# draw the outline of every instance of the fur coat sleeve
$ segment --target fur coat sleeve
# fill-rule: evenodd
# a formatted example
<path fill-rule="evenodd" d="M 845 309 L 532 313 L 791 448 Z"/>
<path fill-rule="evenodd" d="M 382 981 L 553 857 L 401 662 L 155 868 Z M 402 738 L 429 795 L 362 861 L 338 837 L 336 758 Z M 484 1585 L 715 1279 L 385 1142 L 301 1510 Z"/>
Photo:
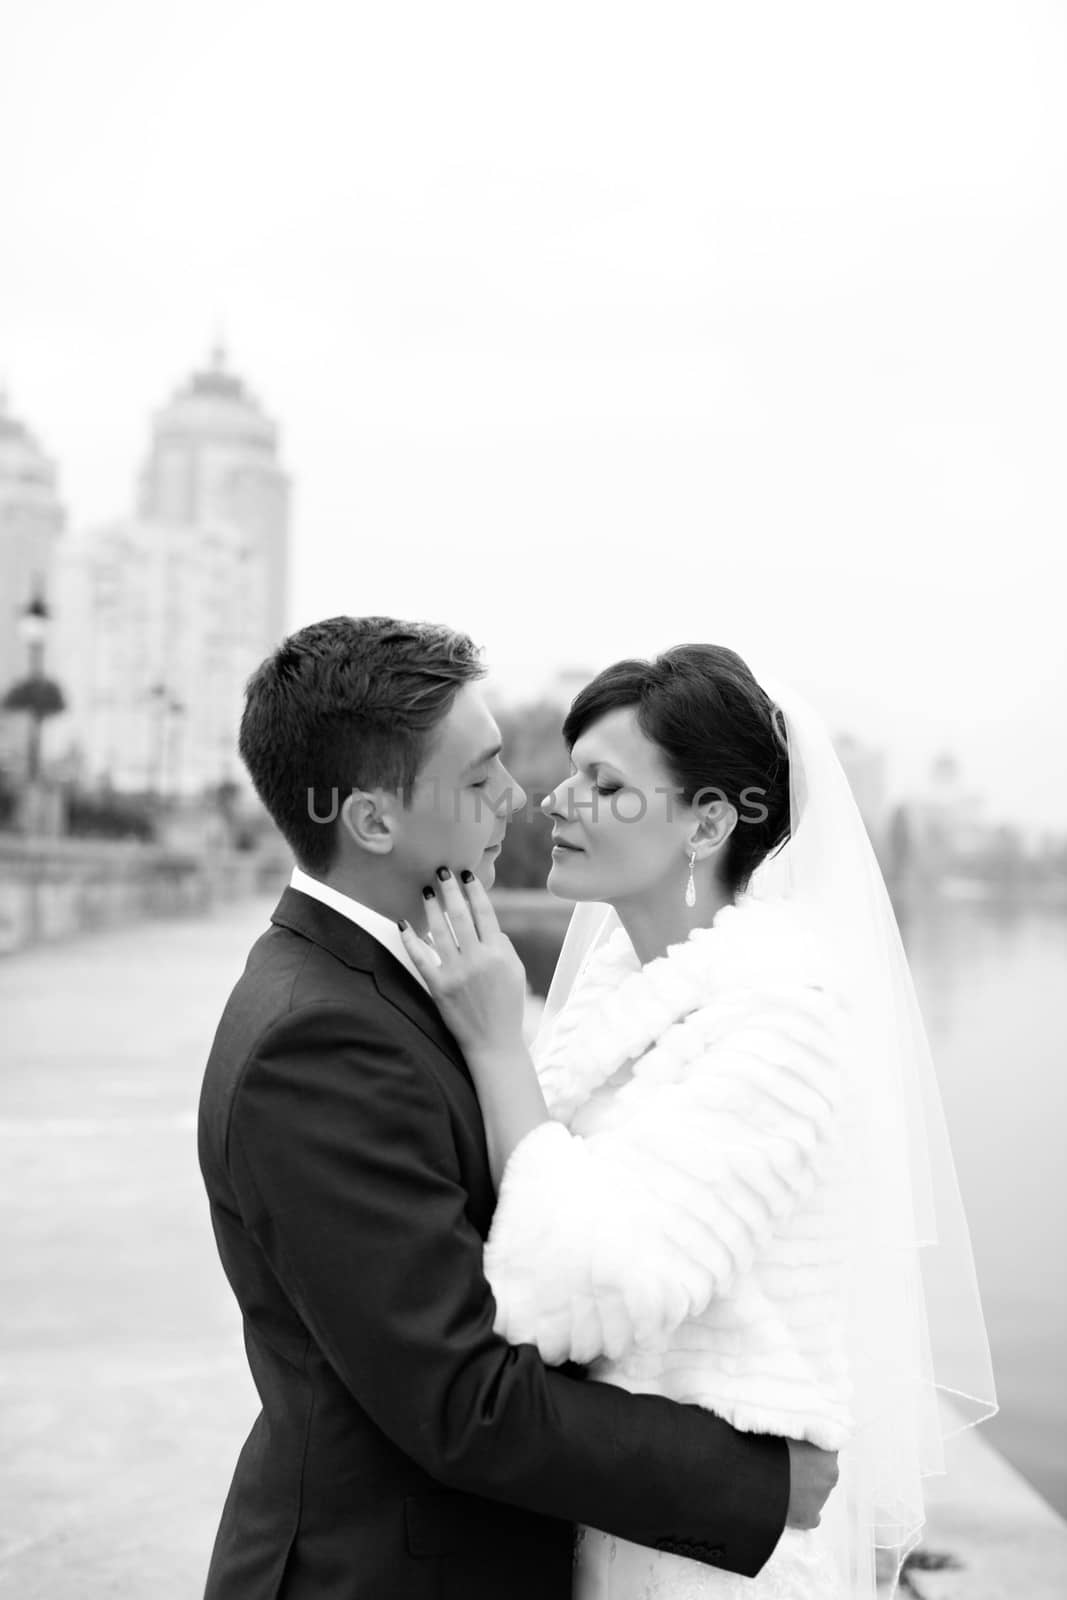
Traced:
<path fill-rule="evenodd" d="M 731 1292 L 818 1184 L 823 1160 L 834 1139 L 841 1087 L 840 1013 L 818 953 L 788 919 L 770 908 L 737 906 L 645 968 L 626 960 L 621 934 L 591 971 L 539 1069 L 552 1120 L 531 1132 L 514 1150 L 505 1171 L 484 1262 L 497 1305 L 497 1329 L 512 1343 L 534 1343 L 546 1361 L 617 1359 L 633 1349 L 653 1347 L 720 1296 Z M 568 1125 L 596 1095 L 603 1114 L 576 1119 L 591 1129 L 583 1136 Z"/>

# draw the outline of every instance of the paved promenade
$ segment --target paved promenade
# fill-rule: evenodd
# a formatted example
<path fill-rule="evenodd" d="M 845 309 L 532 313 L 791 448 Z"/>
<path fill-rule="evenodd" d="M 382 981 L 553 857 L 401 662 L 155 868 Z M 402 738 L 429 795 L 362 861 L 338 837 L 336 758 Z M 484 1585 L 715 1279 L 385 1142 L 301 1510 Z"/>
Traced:
<path fill-rule="evenodd" d="M 195 1110 L 203 1064 L 221 1005 L 273 903 L 258 901 L 220 909 L 211 919 L 161 921 L 22 953 L 0 962 L 0 1451 L 0 1595 L 16 1600 L 94 1600 L 97 1596 L 189 1600 L 201 1594 L 208 1555 L 237 1448 L 257 1409 L 240 1342 L 240 1321 L 217 1261 L 196 1160 Z"/>
<path fill-rule="evenodd" d="M 244 1364 L 238 1317 L 217 1262 L 196 1162 L 194 1118 L 202 1066 L 221 1005 L 273 903 L 258 901 L 221 909 L 208 920 L 156 922 L 0 959 L 0 1596 L 5 1600 L 198 1600 L 221 1504 L 239 1445 L 257 1409 Z M 1067 1528 L 1027 1484 L 972 1433 L 958 1454 L 958 1472 L 934 1494 L 929 1543 L 963 1560 L 962 1570 L 917 1576 L 927 1600 L 1042 1600 L 1067 1593 Z"/>

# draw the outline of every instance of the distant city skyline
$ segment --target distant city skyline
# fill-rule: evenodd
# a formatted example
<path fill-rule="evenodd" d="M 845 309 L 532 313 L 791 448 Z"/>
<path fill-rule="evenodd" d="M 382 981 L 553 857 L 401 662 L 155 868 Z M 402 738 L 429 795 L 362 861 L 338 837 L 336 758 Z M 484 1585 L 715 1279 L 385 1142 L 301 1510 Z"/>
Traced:
<path fill-rule="evenodd" d="M 279 459 L 279 430 L 216 345 L 207 363 L 196 368 L 152 416 L 149 444 L 125 497 L 105 520 L 82 526 L 63 501 L 61 478 L 29 428 L 8 410 L 0 408 L 0 585 L 13 602 L 0 617 L 0 661 L 6 681 L 26 673 L 18 613 L 32 592 L 45 601 L 49 618 L 45 671 L 60 683 L 66 706 L 45 728 L 45 768 L 57 764 L 81 785 L 168 794 L 199 794 L 223 784 L 248 784 L 236 749 L 244 686 L 257 664 L 284 636 L 288 613 L 290 480 Z M 2 718 L 5 760 L 18 769 L 24 752 L 18 717 Z"/>
<path fill-rule="evenodd" d="M 29 450 L 42 468 L 33 472 L 32 504 L 39 502 L 44 484 L 48 515 L 41 527 L 52 558 L 59 554 L 59 565 L 45 585 L 54 610 L 58 599 L 61 609 L 52 649 L 69 682 L 76 680 L 78 640 L 63 628 L 62 604 L 76 593 L 70 575 L 87 553 L 86 539 L 106 540 L 111 554 L 100 556 L 114 573 L 130 563 L 139 527 L 149 544 L 181 530 L 183 516 L 209 536 L 203 551 L 203 580 L 215 591 L 219 590 L 218 533 L 211 529 L 211 510 L 219 508 L 218 493 L 227 480 L 230 460 L 242 458 L 242 424 L 231 421 L 230 412 L 250 417 L 252 435 L 257 435 L 259 411 L 240 377 L 230 368 L 225 347 L 217 336 L 205 361 L 183 388 L 179 387 L 170 406 L 156 411 L 155 442 L 140 471 L 135 499 L 143 515 L 141 524 L 113 519 L 87 529 L 62 501 L 62 465 L 46 455 L 35 434 L 13 410 L 7 391 L 0 392 L 0 445 L 13 440 L 24 454 Z M 277 550 L 270 601 L 252 602 L 263 631 L 263 645 L 257 650 L 245 627 L 231 625 L 241 611 L 226 612 L 226 603 L 213 624 L 215 594 L 206 609 L 206 625 L 220 635 L 222 622 L 230 623 L 237 665 L 230 679 L 234 708 L 212 708 L 216 731 L 211 748 L 226 746 L 225 777 L 239 776 L 235 737 L 241 687 L 248 670 L 285 628 L 303 625 L 292 621 L 293 602 L 286 583 L 293 558 L 285 536 Z M 900 751 L 880 744 L 850 724 L 830 721 L 836 741 L 853 747 L 863 766 L 862 782 L 870 785 L 872 768 L 877 768 L 880 814 L 895 801 L 928 799 L 938 768 L 948 759 L 959 768 L 965 767 L 951 743 L 933 746 L 901 766 Z M 523 662 L 505 657 L 502 664 L 488 660 L 490 693 L 506 705 L 548 697 L 564 705 L 599 666 L 547 665 L 540 661 Z M 131 741 L 124 755 L 111 763 L 122 787 L 137 786 L 136 773 L 147 774 L 150 787 L 154 769 L 165 782 L 185 758 L 168 753 L 172 746 L 178 750 L 187 735 L 181 725 L 164 723 L 162 735 L 154 725 L 166 710 L 156 707 L 153 724 Z M 142 695 L 165 692 L 183 717 L 188 709 L 180 682 L 160 684 L 158 671 L 147 671 Z M 964 769 L 959 774 L 978 823 L 987 824 L 998 816 L 988 796 L 967 782 L 970 776 Z M 202 448 L 196 436 L 219 426 L 219 402 L 222 410 L 222 457 L 195 465 Z M 1021 822 L 1033 834 L 1053 827 L 1054 817 L 1003 812 L 1001 820 Z M 268 463 L 277 443 L 277 429 L 264 421 L 261 435 L 252 439 L 253 457 L 266 447 Z M 21 651 L 14 628 L 0 629 L 0 641 L 14 661 Z M 43 565 L 27 556 L 25 526 L 21 526 L 20 560 L 40 578 Z M 78 732 L 84 725 L 84 693 L 74 695 L 75 726 Z M 201 409 L 190 419 L 181 409 L 193 395 Z M 197 665 L 197 646 L 186 657 L 192 681 Z M 194 772 L 204 771 L 204 756 L 191 764 Z M 80 617 L 81 639 L 86 638 L 87 619 Z M 676 640 L 647 646 L 648 654 Z M 289 480 L 285 480 L 282 505 L 287 505 Z M 0 498 L 5 492 L 0 458 Z M 270 523 L 280 531 L 288 526 L 284 521 Z M 153 527 L 153 513 L 159 517 L 159 528 Z M 184 688 L 187 701 L 192 682 Z M 203 507 L 196 501 L 206 493 Z"/>
<path fill-rule="evenodd" d="M 1067 583 L 1067 392 L 1067 98 L 1061 93 L 1067 17 L 1059 7 L 902 3 L 883 13 L 842 5 L 681 5 L 649 22 L 617 8 L 543 6 L 535 27 L 499 6 L 347 8 L 329 14 L 195 1 L 164 20 L 125 0 L 105 0 L 106 21 L 66 0 L 48 0 L 9 19 L 0 69 L 0 160 L 9 162 L 0 257 L 0 377 L 59 469 L 72 525 L 111 517 L 142 445 L 145 409 L 222 327 L 239 371 L 279 416 L 299 491 L 294 500 L 290 625 L 344 610 L 443 618 L 482 642 L 497 683 L 516 697 L 565 664 L 599 665 L 696 637 L 733 645 L 760 673 L 793 679 L 836 729 L 888 750 L 892 791 L 914 788 L 941 750 L 952 750 L 993 814 L 1061 828 L 1067 818 L 1067 644 L 1060 610 Z"/>
<path fill-rule="evenodd" d="M 156 414 L 154 446 L 141 471 L 137 496 L 141 522 L 110 522 L 90 531 L 75 529 L 59 546 L 59 570 L 50 574 L 51 604 L 61 606 L 53 652 L 74 690 L 74 732 L 84 737 L 90 722 L 85 690 L 90 635 L 101 632 L 107 649 L 133 625 L 156 666 L 142 669 L 144 682 L 126 710 L 116 711 L 114 685 L 106 693 L 105 732 L 89 740 L 88 765 L 100 767 L 103 740 L 111 746 L 104 765 L 119 787 L 183 786 L 182 779 L 205 782 L 208 769 L 220 764 L 219 776 L 236 776 L 235 711 L 245 675 L 274 637 L 280 637 L 290 610 L 285 588 L 289 555 L 283 543 L 269 606 L 255 602 L 246 587 L 242 602 L 265 629 L 259 652 L 225 594 L 237 595 L 238 569 L 228 581 L 219 562 L 227 546 L 211 523 L 211 510 L 221 490 L 232 495 L 232 483 L 226 487 L 230 461 L 241 462 L 242 443 L 253 437 L 255 449 L 275 450 L 277 435 L 273 425 L 262 424 L 241 379 L 228 368 L 225 349 L 216 341 L 210 359 L 176 395 L 175 403 Z M 158 570 L 162 588 L 155 601 L 157 620 L 165 591 L 199 570 L 191 595 L 198 624 L 207 626 L 207 649 L 189 633 L 183 654 L 185 683 L 161 671 L 162 637 L 152 645 L 151 612 L 142 615 L 143 599 L 134 604 L 138 584 L 130 582 L 128 567 L 143 563 L 154 547 L 164 565 Z M 910 787 L 889 795 L 887 750 L 866 744 L 849 729 L 834 729 L 868 822 L 883 828 L 891 799 L 930 797 L 940 769 L 956 760 L 942 752 Z M 28 560 L 37 581 L 56 555 L 55 533 L 64 523 L 59 477 L 28 428 L 13 414 L 5 394 L 0 411 L 0 431 L 23 450 L 18 462 L 32 458 L 43 466 L 32 473 L 31 508 L 40 502 L 40 483 L 45 485 L 51 515 L 43 532 L 45 556 L 36 561 L 29 553 L 24 525 L 17 546 L 23 567 Z M 539 664 L 528 672 L 494 673 L 490 680 L 491 692 L 506 704 L 543 695 L 565 705 L 594 669 L 570 665 L 548 672 Z M 62 609 L 78 592 L 72 577 L 89 556 L 98 565 L 111 605 L 103 628 L 82 614 L 78 639 Z M 235 706 L 201 704 L 195 721 L 191 763 L 185 719 L 203 686 L 202 666 L 223 670 L 217 651 L 228 626 L 235 670 L 226 677 Z M 211 457 L 213 430 L 222 436 L 222 459 L 211 461 L 207 471 L 195 465 L 206 444 Z M 197 565 L 189 565 L 183 521 L 199 525 L 198 550 L 189 552 Z M 129 649 L 114 658 L 121 678 L 137 678 Z M 116 617 L 113 604 L 123 591 L 133 616 Z M 972 793 L 967 800 L 983 822 L 984 797 Z M 19 649 L 14 629 L 4 629 L 8 654 Z M 207 711 L 206 733 L 195 732 Z M 146 704 L 153 693 L 168 703 Z M 239 541 L 233 555 L 240 561 Z"/>

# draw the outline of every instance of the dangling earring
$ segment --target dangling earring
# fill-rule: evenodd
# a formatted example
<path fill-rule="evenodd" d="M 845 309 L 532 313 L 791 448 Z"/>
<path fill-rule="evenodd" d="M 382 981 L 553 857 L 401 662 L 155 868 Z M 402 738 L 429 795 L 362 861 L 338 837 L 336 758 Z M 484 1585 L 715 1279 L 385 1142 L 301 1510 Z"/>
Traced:
<path fill-rule="evenodd" d="M 689 873 L 685 893 L 685 905 L 690 908 L 694 907 L 696 902 L 696 890 L 693 869 L 695 861 L 695 851 L 690 850 L 689 855 Z"/>

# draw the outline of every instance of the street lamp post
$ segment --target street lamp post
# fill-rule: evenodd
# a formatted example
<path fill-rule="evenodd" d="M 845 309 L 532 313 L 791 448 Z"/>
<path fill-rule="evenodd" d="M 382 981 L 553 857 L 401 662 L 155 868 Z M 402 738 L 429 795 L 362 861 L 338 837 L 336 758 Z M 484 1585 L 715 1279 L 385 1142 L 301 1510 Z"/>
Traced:
<path fill-rule="evenodd" d="M 146 697 L 150 707 L 152 748 L 150 756 L 148 786 L 150 799 L 154 807 L 160 805 L 164 797 L 165 779 L 167 697 L 169 692 L 163 681 L 157 681 L 147 690 Z"/>
<path fill-rule="evenodd" d="M 183 739 L 187 707 L 179 698 L 172 697 L 169 707 L 171 717 L 167 767 L 175 797 L 180 801 L 182 789 L 182 775 Z"/>
<path fill-rule="evenodd" d="M 180 797 L 181 721 L 185 716 L 187 708 L 164 681 L 156 681 L 147 692 L 147 698 L 152 707 L 154 725 L 154 747 L 152 755 L 149 786 L 151 795 L 161 804 L 166 802 L 173 794 Z"/>
<path fill-rule="evenodd" d="M 4 710 L 25 713 L 28 717 L 27 776 L 20 804 L 21 828 L 29 833 L 62 831 L 62 810 L 58 790 L 49 797 L 42 781 L 42 727 L 47 718 L 65 710 L 65 700 L 59 685 L 44 674 L 45 646 L 51 619 L 39 578 L 28 602 L 19 615 L 18 628 L 28 652 L 28 673 L 8 690 L 3 700 Z"/>
<path fill-rule="evenodd" d="M 19 616 L 19 632 L 28 650 L 28 674 L 9 689 L 4 699 L 4 709 L 28 712 L 29 722 L 27 769 L 28 787 L 34 787 L 40 778 L 42 725 L 47 718 L 65 710 L 65 701 L 59 686 L 44 674 L 45 646 L 51 619 L 39 579 L 29 601 Z"/>
<path fill-rule="evenodd" d="M 38 588 L 20 616 L 20 632 L 28 651 L 29 680 L 38 690 L 44 679 L 44 653 L 50 617 L 43 595 Z M 40 758 L 43 714 L 39 691 L 34 704 L 30 709 L 28 763 L 28 781 L 32 784 L 37 782 L 40 772 Z"/>

